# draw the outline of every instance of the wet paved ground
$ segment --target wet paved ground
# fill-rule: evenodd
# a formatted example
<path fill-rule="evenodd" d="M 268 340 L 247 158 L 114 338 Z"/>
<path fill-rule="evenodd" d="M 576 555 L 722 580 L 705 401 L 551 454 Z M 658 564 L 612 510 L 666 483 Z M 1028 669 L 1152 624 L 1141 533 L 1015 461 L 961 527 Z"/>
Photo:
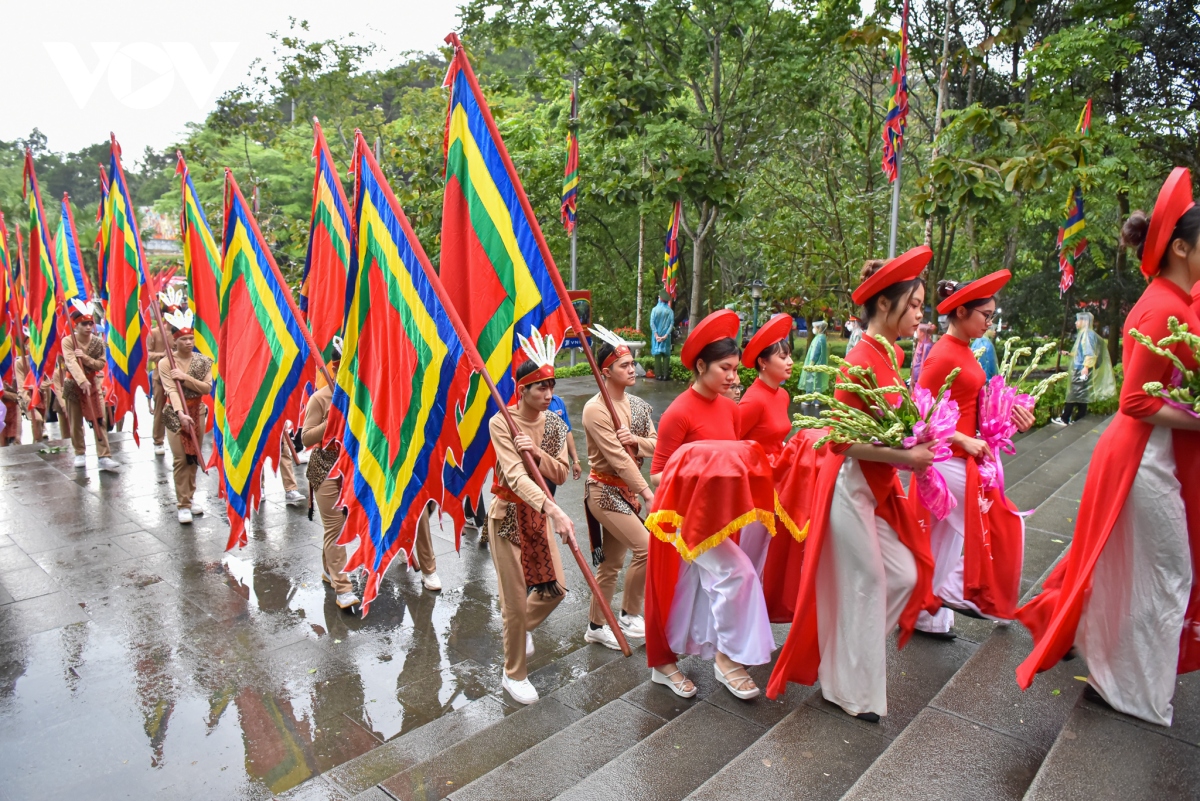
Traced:
<path fill-rule="evenodd" d="M 515 707 L 498 686 L 503 653 L 491 558 L 469 528 L 456 555 L 450 526 L 433 528 L 443 593 L 423 592 L 418 576 L 397 562 L 365 620 L 341 612 L 320 580 L 320 526 L 299 507 L 287 507 L 278 476 L 268 475 L 263 505 L 250 521 L 249 545 L 226 555 L 227 524 L 221 520 L 213 476 L 199 479 L 208 513 L 189 528 L 176 523 L 169 457 L 154 457 L 148 437 L 149 416 L 142 413 L 142 448 L 127 434 L 113 434 L 113 455 L 124 467 L 116 474 L 98 472 L 90 444 L 87 470 L 73 469 L 71 449 L 45 454 L 46 444 L 0 448 L 0 799 L 133 798 L 257 799 L 305 793 L 304 781 L 483 696 L 493 696 L 504 715 Z M 585 583 L 564 547 L 569 596 L 534 636 L 537 654 L 529 666 L 543 694 L 619 654 L 597 646 L 582 647 L 588 597 Z M 590 378 L 561 380 L 557 386 L 576 422 L 595 385 Z M 636 390 L 661 413 L 683 385 L 644 382 Z M 582 528 L 582 481 L 562 486 L 558 499 Z M 586 469 L 582 429 L 575 436 Z M 306 490 L 302 465 L 297 471 L 301 490 Z"/>

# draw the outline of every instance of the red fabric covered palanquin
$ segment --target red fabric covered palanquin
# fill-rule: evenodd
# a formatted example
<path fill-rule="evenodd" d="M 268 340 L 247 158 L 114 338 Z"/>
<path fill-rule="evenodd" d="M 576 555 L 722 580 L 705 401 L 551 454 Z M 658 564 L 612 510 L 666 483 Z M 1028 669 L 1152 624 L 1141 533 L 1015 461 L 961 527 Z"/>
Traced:
<path fill-rule="evenodd" d="M 688 561 L 730 538 L 736 539 L 738 532 L 749 523 L 760 522 L 774 533 L 774 483 L 770 461 L 758 443 L 734 441 L 698 441 L 685 444 L 676 450 L 662 471 L 662 478 L 645 524 L 654 536 L 650 539 L 645 609 L 647 658 L 650 667 L 673 662 L 676 658 L 667 641 L 667 626 L 682 558 Z"/>
<path fill-rule="evenodd" d="M 816 598 L 817 569 L 824 541 L 828 534 L 828 518 L 835 485 L 844 460 L 844 448 L 830 448 L 828 455 L 821 459 L 813 498 L 811 519 L 792 625 L 767 688 L 768 697 L 776 698 L 783 694 L 789 681 L 812 686 L 817 681 L 820 656 L 818 641 Z M 876 515 L 886 521 L 896 532 L 901 542 L 913 555 L 917 571 L 917 582 L 900 618 L 899 646 L 903 647 L 910 638 L 920 610 L 935 612 L 941 604 L 932 593 L 933 558 L 930 552 L 928 530 L 920 527 L 910 508 L 895 466 L 882 462 L 861 461 L 860 467 L 876 501 Z M 846 357 L 849 365 L 865 367 L 873 371 L 879 386 L 898 385 L 902 383 L 881 343 L 865 336 Z M 859 396 L 838 389 L 835 394 L 838 399 L 864 411 L 868 411 Z M 896 364 L 902 364 L 903 351 L 895 345 Z"/>

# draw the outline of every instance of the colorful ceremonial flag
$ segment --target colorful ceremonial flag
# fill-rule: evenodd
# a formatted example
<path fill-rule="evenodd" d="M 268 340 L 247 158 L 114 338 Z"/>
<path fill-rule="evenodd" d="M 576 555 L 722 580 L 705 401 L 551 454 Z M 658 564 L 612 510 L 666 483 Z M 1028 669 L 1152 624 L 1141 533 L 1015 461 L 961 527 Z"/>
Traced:
<path fill-rule="evenodd" d="M 909 2 L 905 0 L 903 5 L 900 41 L 893 54 L 892 90 L 882 132 L 884 141 L 882 167 L 890 182 L 896 181 L 898 154 L 902 147 L 909 107 L 908 100 L 907 73 L 907 42 Z"/>
<path fill-rule="evenodd" d="M 108 298 L 108 284 L 103 255 L 107 249 L 108 231 L 105 215 L 108 205 L 109 183 L 107 174 L 104 169 L 103 165 L 99 165 L 100 200 L 96 214 L 98 229 L 95 245 L 98 250 L 97 280 L 96 292 L 97 296 L 103 303 L 107 304 Z"/>
<path fill-rule="evenodd" d="M 56 319 L 56 267 L 31 151 L 27 148 L 23 176 L 24 192 L 29 204 L 30 218 L 30 238 L 28 264 L 26 313 L 28 317 L 29 337 L 29 354 L 36 387 L 53 372 L 60 348 L 59 335 Z"/>
<path fill-rule="evenodd" d="M 673 207 L 665 238 L 664 255 L 664 268 L 662 278 L 663 289 L 675 300 L 678 282 L 680 250 L 679 239 L 682 217 L 682 200 L 677 200 Z"/>
<path fill-rule="evenodd" d="M 1065 220 L 1058 232 L 1056 246 L 1059 252 L 1060 280 L 1060 294 L 1064 294 L 1074 283 L 1076 264 L 1088 244 L 1087 238 L 1082 236 L 1086 226 L 1082 188 L 1077 183 L 1069 195 L 1065 211 Z M 1077 126 L 1076 132 L 1089 137 L 1091 126 L 1092 102 L 1090 98 L 1081 113 Z M 1080 167 L 1086 166 L 1086 158 L 1081 148 L 1078 163 Z"/>
<path fill-rule="evenodd" d="M 8 248 L 8 233 L 2 212 L 0 212 L 0 383 L 6 388 L 14 382 L 14 360 L 16 352 L 14 344 L 17 338 L 16 327 L 21 323 L 13 297 L 13 275 Z"/>
<path fill-rule="evenodd" d="M 25 250 L 19 223 L 14 228 L 17 246 L 16 253 L 17 266 L 13 284 L 14 290 L 13 297 L 17 306 L 17 313 L 16 318 L 21 332 L 22 342 L 24 342 L 23 328 L 28 326 L 28 318 L 27 281 L 26 276 L 28 269 L 24 259 Z"/>
<path fill-rule="evenodd" d="M 148 396 L 149 390 L 145 336 L 141 307 L 146 301 L 146 264 L 134 209 L 120 158 L 121 150 L 114 135 L 111 139 L 108 181 L 109 187 L 104 214 L 106 238 L 100 261 L 106 281 L 109 301 L 105 310 L 108 372 L 116 399 L 114 417 L 119 421 L 128 413 L 134 414 L 134 440 L 140 444 L 136 423 L 135 394 L 138 387 Z"/>
<path fill-rule="evenodd" d="M 196 350 L 214 361 L 214 372 L 218 367 L 218 338 L 220 327 L 220 310 L 218 292 L 221 280 L 221 257 L 217 247 L 182 154 L 177 153 L 178 160 L 176 173 L 180 176 L 182 204 L 180 222 L 180 231 L 183 254 L 183 263 L 188 289 L 188 304 L 194 316 Z"/>
<path fill-rule="evenodd" d="M 91 285 L 83 264 L 68 193 L 64 193 L 61 205 L 61 215 L 55 239 L 55 263 L 58 269 L 59 295 L 59 303 L 68 303 L 72 300 L 90 301 L 93 296 Z"/>
<path fill-rule="evenodd" d="M 331 360 L 331 345 L 333 338 L 341 333 L 345 316 L 347 279 L 351 255 L 352 231 L 348 204 L 330 151 L 319 124 L 314 120 L 315 141 L 313 155 L 316 161 L 313 189 L 309 242 L 300 290 L 299 306 L 315 342 L 325 361 Z M 315 369 L 311 360 L 305 376 L 306 383 L 314 377 Z"/>
<path fill-rule="evenodd" d="M 435 273 L 360 131 L 355 139 L 355 229 L 358 234 L 350 271 L 343 353 L 326 430 L 326 444 L 338 440 L 343 448 L 334 472 L 344 478 L 339 504 L 348 510 L 340 543 L 359 543 L 345 569 L 365 568 L 367 576 L 361 602 L 365 614 L 391 562 L 400 551 L 411 553 L 417 525 L 428 501 L 443 505 L 443 470 L 448 453 L 461 451 L 453 414 L 465 399 L 471 373 Z"/>
<path fill-rule="evenodd" d="M 576 93 L 572 91 L 570 99 L 570 117 L 567 141 L 567 159 L 564 174 L 561 210 L 561 217 L 568 234 L 573 233 L 576 224 L 577 208 L 578 172 L 579 153 L 578 149 L 577 126 L 578 114 Z"/>
<path fill-rule="evenodd" d="M 258 505 L 261 495 L 261 474 L 266 458 L 278 465 L 284 420 L 296 420 L 300 401 L 300 374 L 311 353 L 288 300 L 290 288 L 282 281 L 268 247 L 230 170 L 226 169 L 224 251 L 219 289 L 220 319 L 218 350 L 221 362 L 216 381 L 214 440 L 231 525 L 227 549 L 246 544 L 245 519 Z"/>
<path fill-rule="evenodd" d="M 464 322 L 505 402 L 514 395 L 513 359 L 520 346 L 516 334 L 528 336 L 535 328 L 561 342 L 568 318 L 553 281 L 557 273 L 542 233 L 463 49 L 457 44 L 445 84 L 451 88 L 445 136 L 446 178 L 441 244 L 440 275 L 453 305 Z M 464 450 L 462 462 L 447 467 L 446 489 L 457 498 L 477 501 L 486 475 L 495 462 L 487 426 L 496 409 L 480 376 L 475 375 L 465 408 L 458 414 L 459 433 Z M 462 527 L 461 502 L 445 508 Z"/>

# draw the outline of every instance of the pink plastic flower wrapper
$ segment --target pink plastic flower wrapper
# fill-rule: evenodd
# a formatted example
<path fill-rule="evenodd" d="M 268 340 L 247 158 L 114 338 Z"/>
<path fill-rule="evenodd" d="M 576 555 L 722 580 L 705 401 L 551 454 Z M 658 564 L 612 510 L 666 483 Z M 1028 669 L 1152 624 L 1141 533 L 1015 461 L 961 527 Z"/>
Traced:
<path fill-rule="evenodd" d="M 1199 417 L 1191 405 L 1176 400 L 1163 393 L 1153 396 L 1160 398 L 1168 406 L 1185 411 L 1190 415 L 1194 417 Z M 1172 374 L 1171 387 L 1181 387 L 1185 381 L 1183 375 L 1178 369 L 1174 369 Z"/>
<path fill-rule="evenodd" d="M 981 390 L 978 402 L 978 414 L 980 435 L 990 448 L 993 458 L 979 463 L 980 486 L 983 490 L 1004 489 L 1003 465 L 999 455 L 1016 453 L 1012 438 L 1018 430 L 1011 418 L 1014 407 L 1020 406 L 1032 412 L 1035 405 L 1034 398 L 1007 384 L 1002 376 L 998 375 L 988 381 Z"/>
<path fill-rule="evenodd" d="M 936 402 L 930 390 L 917 385 L 912 391 L 912 399 L 920 414 L 920 419 L 913 424 L 911 435 L 903 440 L 903 447 L 910 448 L 923 443 L 932 443 L 936 463 L 952 457 L 950 441 L 956 430 L 959 414 L 957 402 L 950 400 L 948 390 Z M 957 506 L 957 501 L 949 490 L 942 475 L 935 469 L 915 470 L 913 479 L 918 498 L 923 506 L 940 522 Z"/>

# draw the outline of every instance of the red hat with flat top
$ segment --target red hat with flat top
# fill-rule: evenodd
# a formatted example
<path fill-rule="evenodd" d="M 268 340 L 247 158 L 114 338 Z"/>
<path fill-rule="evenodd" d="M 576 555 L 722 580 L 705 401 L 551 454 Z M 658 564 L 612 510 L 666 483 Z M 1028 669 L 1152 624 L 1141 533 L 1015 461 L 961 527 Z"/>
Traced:
<path fill-rule="evenodd" d="M 748 368 L 754 368 L 758 357 L 765 349 L 787 338 L 794 323 L 790 315 L 783 312 L 775 315 L 757 331 L 747 344 L 742 356 L 742 365 Z"/>
<path fill-rule="evenodd" d="M 1011 278 L 1011 272 L 1006 269 L 1002 269 L 981 278 L 957 285 L 955 292 L 937 305 L 938 314 L 948 314 L 959 307 L 970 302 L 993 297 Z"/>
<path fill-rule="evenodd" d="M 1142 251 L 1141 271 L 1147 276 L 1151 278 L 1158 274 L 1162 259 L 1166 252 L 1176 225 L 1181 217 L 1195 205 L 1193 195 L 1190 171 L 1183 167 L 1176 167 L 1164 183 L 1158 195 Z"/>
<path fill-rule="evenodd" d="M 689 335 L 681 350 L 681 361 L 688 370 L 694 369 L 697 358 L 701 350 L 709 344 L 722 339 L 735 337 L 741 321 L 735 311 L 724 309 L 712 313 L 699 322 Z"/>
<path fill-rule="evenodd" d="M 891 285 L 917 278 L 922 272 L 932 257 L 932 250 L 927 246 L 922 245 L 912 249 L 891 260 L 861 283 L 853 292 L 851 297 L 854 303 L 861 305 L 874 296 Z"/>

